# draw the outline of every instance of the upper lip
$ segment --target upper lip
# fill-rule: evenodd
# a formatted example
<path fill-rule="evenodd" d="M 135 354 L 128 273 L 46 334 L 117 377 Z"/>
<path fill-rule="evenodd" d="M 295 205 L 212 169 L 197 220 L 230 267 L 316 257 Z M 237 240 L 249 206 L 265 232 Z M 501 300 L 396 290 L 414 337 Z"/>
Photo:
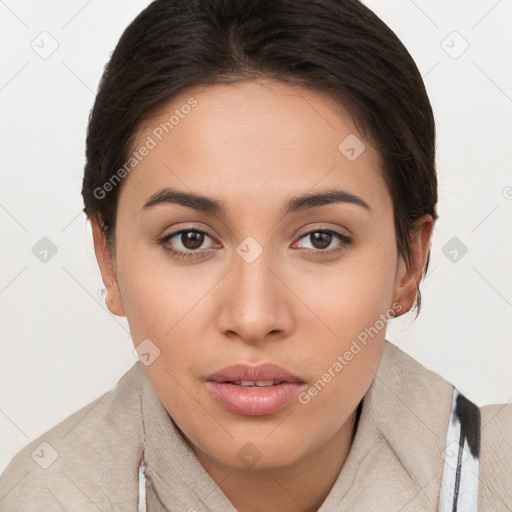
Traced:
<path fill-rule="evenodd" d="M 265 381 L 272 380 L 282 382 L 299 382 L 303 384 L 304 380 L 288 371 L 280 366 L 270 363 L 266 363 L 255 365 L 251 365 L 247 363 L 239 363 L 228 366 L 209 376 L 207 380 L 218 382 L 256 381 Z"/>

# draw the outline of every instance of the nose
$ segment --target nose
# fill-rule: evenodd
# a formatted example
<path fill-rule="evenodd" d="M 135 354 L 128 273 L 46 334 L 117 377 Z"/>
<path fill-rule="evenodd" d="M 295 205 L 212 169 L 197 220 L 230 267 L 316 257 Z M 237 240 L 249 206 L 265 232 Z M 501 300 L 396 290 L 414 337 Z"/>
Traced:
<path fill-rule="evenodd" d="M 293 317 L 290 303 L 292 295 L 283 280 L 275 261 L 269 250 L 265 251 L 255 260 L 250 262 L 234 253 L 232 270 L 228 273 L 223 281 L 221 291 L 221 309 L 218 316 L 218 327 L 225 336 L 242 340 L 247 343 L 257 343 L 271 339 L 276 340 L 290 335 L 293 325 Z"/>

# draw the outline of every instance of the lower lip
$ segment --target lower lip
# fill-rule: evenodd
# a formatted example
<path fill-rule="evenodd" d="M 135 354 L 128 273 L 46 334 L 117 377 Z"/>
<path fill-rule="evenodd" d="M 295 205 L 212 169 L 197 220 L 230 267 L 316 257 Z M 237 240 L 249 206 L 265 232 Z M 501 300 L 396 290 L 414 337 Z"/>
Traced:
<path fill-rule="evenodd" d="M 222 382 L 207 381 L 206 383 L 209 391 L 225 408 L 234 413 L 250 416 L 256 416 L 272 414 L 280 410 L 293 401 L 297 396 L 304 384 L 296 382 L 285 382 L 276 385 L 263 387 L 248 387 Z"/>

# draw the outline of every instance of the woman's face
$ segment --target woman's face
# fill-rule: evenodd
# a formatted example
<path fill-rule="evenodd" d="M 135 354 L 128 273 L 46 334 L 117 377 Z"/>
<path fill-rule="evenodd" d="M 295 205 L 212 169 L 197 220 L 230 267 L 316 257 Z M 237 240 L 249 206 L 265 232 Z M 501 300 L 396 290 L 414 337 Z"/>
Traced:
<path fill-rule="evenodd" d="M 192 88 L 176 98 L 143 126 L 133 150 L 138 151 L 122 186 L 117 210 L 115 268 L 120 295 L 110 285 L 107 264 L 98 257 L 110 296 L 109 307 L 113 313 L 127 317 L 135 346 L 139 346 L 144 370 L 157 395 L 198 455 L 232 467 L 248 467 L 247 454 L 260 468 L 286 466 L 314 454 L 332 438 L 349 429 L 355 409 L 372 382 L 384 346 L 386 320 L 409 309 L 415 287 L 396 249 L 392 201 L 381 172 L 378 153 L 366 143 L 332 97 L 267 80 Z M 237 362 L 255 367 L 261 363 L 275 363 L 299 379 L 299 383 L 278 384 L 275 389 L 210 382 L 211 375 Z M 186 205 L 171 199 L 144 207 L 163 188 L 189 195 Z M 101 233 L 95 228 L 98 255 Z M 339 193 L 322 197 L 326 191 Z"/>

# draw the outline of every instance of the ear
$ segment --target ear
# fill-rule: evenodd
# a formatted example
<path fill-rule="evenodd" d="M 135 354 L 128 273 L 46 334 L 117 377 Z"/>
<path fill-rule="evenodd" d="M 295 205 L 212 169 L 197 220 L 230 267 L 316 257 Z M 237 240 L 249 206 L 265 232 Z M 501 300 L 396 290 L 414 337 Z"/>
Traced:
<path fill-rule="evenodd" d="M 124 308 L 122 302 L 114 264 L 107 248 L 106 238 L 103 231 L 95 220 L 91 219 L 91 223 L 94 245 L 95 254 L 99 265 L 102 278 L 107 293 L 105 301 L 110 312 L 118 316 L 125 316 Z"/>
<path fill-rule="evenodd" d="M 411 235 L 410 260 L 410 267 L 403 257 L 399 256 L 394 293 L 393 304 L 399 303 L 402 307 L 397 317 L 407 313 L 412 307 L 416 298 L 417 292 L 417 286 L 421 281 L 428 254 L 430 247 L 431 237 L 434 225 L 434 220 L 430 214 L 426 214 L 417 221 L 414 229 Z"/>

